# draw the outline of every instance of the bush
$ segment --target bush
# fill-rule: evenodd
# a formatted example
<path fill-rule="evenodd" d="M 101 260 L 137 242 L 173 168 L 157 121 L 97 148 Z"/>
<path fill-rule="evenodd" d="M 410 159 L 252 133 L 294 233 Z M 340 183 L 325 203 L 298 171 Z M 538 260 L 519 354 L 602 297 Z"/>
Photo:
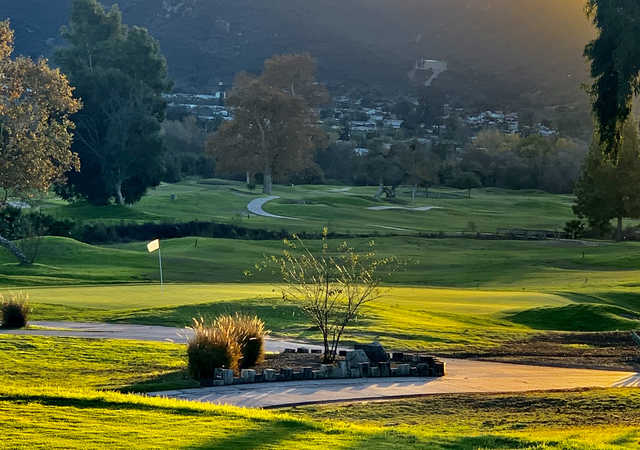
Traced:
<path fill-rule="evenodd" d="M 26 327 L 30 311 L 30 307 L 28 301 L 28 295 L 24 293 L 18 293 L 5 296 L 0 294 L 2 317 L 1 327 L 5 329 L 18 329 Z"/>
<path fill-rule="evenodd" d="M 190 375 L 197 380 L 214 380 L 215 368 L 224 368 L 238 371 L 238 363 L 241 356 L 235 337 L 229 330 L 218 327 L 214 325 L 207 326 L 203 319 L 195 319 L 192 328 L 195 333 L 193 337 L 189 339 L 187 352 L 188 356 L 188 367 Z"/>
<path fill-rule="evenodd" d="M 252 316 L 236 313 L 235 316 L 227 315 L 220 316 L 213 325 L 232 334 L 241 354 L 240 364 L 240 368 L 243 369 L 254 367 L 264 360 L 264 343 L 266 331 L 264 322 L 256 316 Z"/>

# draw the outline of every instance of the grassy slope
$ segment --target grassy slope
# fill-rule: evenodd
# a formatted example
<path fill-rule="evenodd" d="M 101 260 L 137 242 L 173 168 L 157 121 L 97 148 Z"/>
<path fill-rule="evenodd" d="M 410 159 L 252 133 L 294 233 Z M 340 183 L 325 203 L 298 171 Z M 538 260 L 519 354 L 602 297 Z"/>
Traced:
<path fill-rule="evenodd" d="M 430 440 L 430 448 L 600 448 L 636 448 L 640 440 L 640 389 L 615 390 L 609 389 L 588 391 L 492 395 L 448 395 L 432 397 L 428 399 L 359 404 L 316 406 L 288 409 L 294 415 L 321 420 L 327 417 L 363 426 L 384 424 L 399 430 L 413 432 Z"/>
<path fill-rule="evenodd" d="M 117 341 L 98 341 L 68 338 L 0 336 L 0 365 L 6 369 L 0 372 L 0 428 L 3 434 L 2 447 L 91 448 L 284 448 L 431 448 L 435 449 L 468 448 L 607 448 L 634 447 L 640 436 L 640 393 L 637 389 L 589 391 L 585 392 L 505 395 L 456 395 L 432 397 L 428 399 L 344 406 L 338 405 L 298 408 L 279 413 L 199 404 L 95 391 L 99 389 L 142 390 L 191 386 L 183 377 L 185 361 L 182 347 L 169 344 Z"/>
<path fill-rule="evenodd" d="M 448 350 L 465 346 L 488 346 L 535 330 L 592 331 L 637 328 L 640 311 L 637 284 L 639 258 L 636 244 L 579 246 L 575 243 L 549 242 L 500 242 L 468 240 L 430 240 L 396 237 L 377 240 L 381 253 L 402 255 L 415 261 L 393 280 L 406 286 L 392 286 L 383 300 L 365 309 L 359 318 L 360 331 L 347 337 L 352 340 L 378 339 L 395 347 L 417 347 Z M 279 242 L 257 242 L 204 239 L 186 238 L 163 243 L 165 274 L 167 280 L 196 283 L 167 286 L 163 289 L 149 284 L 108 286 L 67 286 L 95 282 L 130 282 L 150 280 L 157 277 L 155 255 L 148 255 L 142 243 L 125 244 L 117 248 L 98 248 L 58 237 L 45 241 L 41 265 L 31 268 L 19 268 L 8 259 L 0 260 L 5 286 L 43 285 L 29 291 L 37 305 L 35 319 L 107 320 L 182 326 L 198 315 L 214 315 L 224 311 L 247 310 L 263 316 L 269 328 L 279 334 L 316 339 L 317 335 L 296 305 L 277 300 L 279 294 L 266 275 L 249 285 L 241 272 L 263 255 L 275 253 L 282 247 Z M 459 287 L 455 289 L 427 287 L 423 285 Z M 356 244 L 364 246 L 365 240 L 356 240 Z"/>
<path fill-rule="evenodd" d="M 120 220 L 139 221 L 163 220 L 168 221 L 200 220 L 237 223 L 245 226 L 279 230 L 283 228 L 295 231 L 318 231 L 326 224 L 335 232 L 394 233 L 392 229 L 383 227 L 399 228 L 411 231 L 456 231 L 467 230 L 471 221 L 480 231 L 494 231 L 499 228 L 560 229 L 572 218 L 571 205 L 573 200 L 571 196 L 553 195 L 535 191 L 512 191 L 496 189 L 475 190 L 471 199 L 430 199 L 420 196 L 413 203 L 408 188 L 398 190 L 399 200 L 409 207 L 434 206 L 441 208 L 430 211 L 369 211 L 368 207 L 390 205 L 373 200 L 376 187 L 356 187 L 347 192 L 331 192 L 340 187 L 328 186 L 299 186 L 294 189 L 276 185 L 274 193 L 282 198 L 265 206 L 267 212 L 303 219 L 296 221 L 257 217 L 247 218 L 247 203 L 261 195 L 259 191 L 250 192 L 240 183 L 209 185 L 190 180 L 177 184 L 163 184 L 151 192 L 132 208 L 115 207 L 94 207 L 86 205 L 65 205 L 54 199 L 45 205 L 50 213 L 56 216 L 92 221 L 112 222 Z M 170 200 L 173 194 L 177 200 Z"/>

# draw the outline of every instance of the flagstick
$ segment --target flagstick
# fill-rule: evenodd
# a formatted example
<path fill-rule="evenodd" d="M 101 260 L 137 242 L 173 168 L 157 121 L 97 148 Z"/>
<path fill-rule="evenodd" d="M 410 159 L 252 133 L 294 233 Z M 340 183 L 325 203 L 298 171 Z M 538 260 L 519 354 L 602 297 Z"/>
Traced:
<path fill-rule="evenodd" d="M 163 275 L 162 262 L 161 253 L 161 249 L 159 248 L 158 250 L 159 260 L 160 276 L 161 286 L 163 286 Z"/>

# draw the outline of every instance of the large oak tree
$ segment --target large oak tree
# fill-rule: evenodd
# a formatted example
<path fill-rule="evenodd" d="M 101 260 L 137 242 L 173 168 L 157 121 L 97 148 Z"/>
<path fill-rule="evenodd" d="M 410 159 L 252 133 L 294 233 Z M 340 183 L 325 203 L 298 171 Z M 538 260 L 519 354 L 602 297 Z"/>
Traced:
<path fill-rule="evenodd" d="M 0 22 L 0 209 L 7 207 L 10 198 L 27 198 L 38 192 L 47 191 L 53 182 L 62 181 L 67 171 L 80 169 L 77 155 L 71 152 L 73 123 L 68 116 L 80 110 L 80 102 L 73 97 L 73 91 L 66 78 L 59 70 L 50 68 L 44 59 L 37 61 L 22 57 L 11 58 L 13 47 L 13 34 L 8 22 Z M 23 264 L 29 263 L 24 254 L 9 240 L 0 236 L 0 245 L 8 249 Z"/>
<path fill-rule="evenodd" d="M 284 178 L 291 174 L 314 166 L 314 152 L 326 142 L 326 134 L 317 124 L 317 116 L 313 108 L 328 99 L 327 90 L 315 81 L 315 63 L 309 55 L 282 55 L 266 61 L 264 73 L 259 77 L 243 74 L 237 76 L 227 103 L 233 110 L 234 119 L 222 125 L 216 134 L 210 138 L 207 145 L 208 151 L 215 156 L 218 171 L 232 173 L 262 173 L 264 178 L 264 194 L 271 194 L 273 177 Z"/>
<path fill-rule="evenodd" d="M 161 161 L 163 149 L 160 133 L 166 107 L 162 94 L 170 91 L 172 84 L 168 77 L 166 61 L 160 50 L 158 42 L 143 28 L 123 25 L 120 11 L 115 6 L 107 12 L 96 0 L 73 0 L 70 24 L 61 33 L 70 46 L 56 50 L 56 60 L 69 76 L 85 106 L 81 114 L 74 116 L 77 127 L 77 137 L 74 148 L 83 163 L 83 172 L 70 176 L 69 185 L 59 192 L 66 197 L 85 197 L 93 204 L 106 204 L 114 197 L 119 204 L 132 203 L 140 199 L 147 188 L 158 184 L 162 171 Z"/>

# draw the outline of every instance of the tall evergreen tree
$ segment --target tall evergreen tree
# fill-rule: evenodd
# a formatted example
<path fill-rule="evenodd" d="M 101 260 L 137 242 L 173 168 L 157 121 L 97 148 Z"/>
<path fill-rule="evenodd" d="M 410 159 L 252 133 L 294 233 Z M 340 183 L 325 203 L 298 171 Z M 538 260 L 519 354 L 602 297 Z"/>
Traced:
<path fill-rule="evenodd" d="M 622 239 L 623 218 L 631 218 L 635 219 L 640 217 L 640 192 L 637 188 L 637 182 L 640 178 L 640 140 L 638 134 L 638 123 L 630 117 L 624 125 L 618 157 L 616 161 L 612 161 L 606 154 L 604 147 L 595 139 L 584 166 L 582 174 L 576 185 L 576 202 L 574 206 L 574 211 L 578 217 L 588 219 L 590 226 L 603 232 L 608 230 L 611 219 L 617 219 L 616 236 L 617 241 Z"/>
<path fill-rule="evenodd" d="M 588 0 L 586 10 L 599 32 L 598 37 L 585 47 L 585 55 L 591 62 L 591 74 L 594 79 L 590 92 L 593 98 L 593 108 L 600 142 L 606 155 L 616 157 L 621 144 L 623 126 L 630 114 L 633 96 L 640 94 L 640 40 L 640 3 L 636 0 Z"/>
<path fill-rule="evenodd" d="M 83 172 L 70 176 L 68 185 L 59 191 L 66 197 L 83 197 L 95 204 L 106 204 L 114 197 L 119 204 L 133 203 L 139 200 L 149 187 L 157 185 L 160 181 L 163 149 L 160 133 L 160 123 L 164 118 L 166 106 L 161 94 L 171 91 L 172 83 L 168 78 L 167 64 L 157 42 L 144 28 L 124 26 L 120 12 L 116 5 L 107 11 L 95 0 L 73 0 L 70 24 L 62 29 L 62 35 L 70 45 L 56 51 L 55 59 L 72 80 L 85 106 L 82 112 L 73 117 L 77 127 L 77 138 L 73 148 L 79 154 L 83 168 Z"/>

